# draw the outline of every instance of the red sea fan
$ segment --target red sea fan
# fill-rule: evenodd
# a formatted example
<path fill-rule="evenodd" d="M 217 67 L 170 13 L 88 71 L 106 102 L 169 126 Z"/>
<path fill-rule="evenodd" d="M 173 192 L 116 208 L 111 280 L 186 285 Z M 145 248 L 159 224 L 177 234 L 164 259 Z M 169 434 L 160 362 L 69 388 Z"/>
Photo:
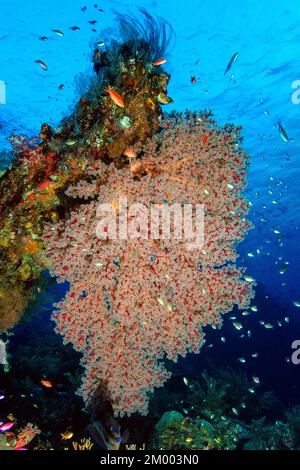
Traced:
<path fill-rule="evenodd" d="M 78 207 L 66 221 L 47 227 L 44 237 L 51 273 L 61 281 L 69 280 L 70 289 L 64 300 L 59 303 L 53 317 L 56 323 L 56 331 L 64 336 L 64 341 L 73 343 L 75 349 L 83 354 L 82 363 L 86 370 L 80 392 L 86 402 L 90 401 L 99 386 L 105 399 L 111 400 L 116 414 L 146 413 L 150 391 L 164 384 L 170 375 L 163 365 L 163 357 L 173 360 L 190 352 L 199 352 L 204 336 L 202 328 L 207 325 L 221 326 L 221 315 L 231 311 L 234 305 L 246 309 L 253 295 L 252 287 L 243 277 L 244 270 L 233 264 L 237 257 L 236 246 L 244 237 L 251 225 L 245 218 L 248 211 L 248 204 L 241 194 L 244 187 L 248 158 L 239 145 L 239 130 L 232 127 L 218 128 L 215 122 L 204 115 L 179 117 L 164 122 L 164 130 L 152 138 L 140 152 L 141 158 L 129 167 L 121 169 L 100 162 L 93 177 L 103 182 L 99 191 L 88 194 L 93 199 Z M 187 240 L 171 238 L 152 240 L 148 225 L 143 238 L 115 239 L 102 240 L 96 236 L 98 224 L 97 209 L 100 203 L 110 204 L 120 212 L 119 197 L 127 198 L 128 206 L 138 203 L 149 209 L 174 204 L 202 204 L 204 208 L 204 245 L 191 250 L 187 248 Z M 84 193 L 81 182 L 80 189 L 69 190 L 68 195 Z M 129 224 L 132 218 L 129 214 L 126 219 Z"/>

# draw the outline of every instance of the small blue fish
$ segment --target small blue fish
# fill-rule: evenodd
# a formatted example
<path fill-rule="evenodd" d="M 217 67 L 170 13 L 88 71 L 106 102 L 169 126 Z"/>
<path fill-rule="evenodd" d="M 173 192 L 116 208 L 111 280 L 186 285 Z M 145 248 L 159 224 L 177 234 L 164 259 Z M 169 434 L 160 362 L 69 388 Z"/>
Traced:
<path fill-rule="evenodd" d="M 285 130 L 281 124 L 280 122 L 277 123 L 278 127 L 280 136 L 285 143 L 289 142 L 289 138 Z"/>
<path fill-rule="evenodd" d="M 235 62 L 237 60 L 238 56 L 239 53 L 237 52 L 235 53 L 234 54 L 230 60 L 230 62 L 228 64 L 224 73 L 224 77 L 226 75 L 231 68 Z"/>

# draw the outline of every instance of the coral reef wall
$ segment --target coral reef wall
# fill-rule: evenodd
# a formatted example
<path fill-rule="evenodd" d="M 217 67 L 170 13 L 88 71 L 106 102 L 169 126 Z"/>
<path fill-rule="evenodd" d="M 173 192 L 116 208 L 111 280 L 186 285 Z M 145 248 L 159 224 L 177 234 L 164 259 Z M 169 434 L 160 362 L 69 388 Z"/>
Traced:
<path fill-rule="evenodd" d="M 87 404 L 97 394 L 111 401 L 116 414 L 146 413 L 150 391 L 163 385 L 170 375 L 163 363 L 164 357 L 174 360 L 190 351 L 198 352 L 203 341 L 203 328 L 207 325 L 221 326 L 221 315 L 231 310 L 235 304 L 246 309 L 252 296 L 252 285 L 243 276 L 244 271 L 235 265 L 237 243 L 243 239 L 251 224 L 245 219 L 249 206 L 241 194 L 244 187 L 248 157 L 240 146 L 240 129 L 229 126 L 219 128 L 209 113 L 163 116 L 161 106 L 173 101 L 167 95 L 168 74 L 164 72 L 165 50 L 172 37 L 172 32 L 167 22 L 142 11 L 141 22 L 130 16 L 119 18 L 123 42 L 111 40 L 108 46 L 98 45 L 93 53 L 94 73 L 88 90 L 81 98 L 71 115 L 64 119 L 55 131 L 47 122 L 43 124 L 38 138 L 30 139 L 22 135 L 10 137 L 16 158 L 0 181 L 0 331 L 5 331 L 17 323 L 44 270 L 49 269 L 52 275 L 70 283 L 70 290 L 53 314 L 57 331 L 81 353 L 85 372 L 80 392 Z M 97 236 L 97 209 L 100 203 L 109 204 L 120 214 L 120 197 L 126 197 L 129 205 L 139 203 L 150 211 L 152 207 L 165 208 L 176 203 L 181 206 L 202 204 L 204 208 L 205 245 L 189 250 L 183 239 L 149 238 L 149 226 L 141 238 L 102 239 Z M 126 221 L 130 226 L 134 217 L 129 214 Z"/>
<path fill-rule="evenodd" d="M 63 120 L 55 131 L 47 123 L 43 124 L 38 138 L 29 139 L 24 135 L 10 136 L 10 141 L 14 150 L 14 160 L 0 179 L 0 331 L 12 328 L 19 320 L 29 299 L 34 295 L 34 288 L 47 265 L 43 258 L 43 245 L 41 237 L 45 223 L 54 222 L 67 216 L 74 201 L 69 201 L 66 191 L 69 186 L 81 180 L 90 180 L 86 168 L 92 162 L 99 160 L 107 161 L 114 160 L 119 167 L 129 162 L 123 153 L 128 146 L 143 141 L 160 127 L 161 104 L 171 101 L 165 94 L 169 77 L 159 65 L 155 65 L 173 37 L 172 29 L 163 19 L 152 17 L 142 9 L 140 22 L 129 16 L 120 17 L 121 42 L 112 39 L 105 47 L 96 47 L 93 56 L 95 75 L 84 80 L 90 85 L 76 106 L 72 114 Z"/>

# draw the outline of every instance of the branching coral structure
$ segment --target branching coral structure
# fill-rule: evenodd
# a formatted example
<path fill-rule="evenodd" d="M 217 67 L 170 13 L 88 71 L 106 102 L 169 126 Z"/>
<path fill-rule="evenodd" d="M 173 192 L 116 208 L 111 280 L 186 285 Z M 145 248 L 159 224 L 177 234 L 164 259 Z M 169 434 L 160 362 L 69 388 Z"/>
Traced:
<path fill-rule="evenodd" d="M 203 327 L 210 325 L 221 326 L 221 315 L 232 310 L 233 305 L 246 309 L 253 295 L 252 286 L 243 276 L 244 270 L 233 264 L 237 257 L 236 247 L 252 225 L 245 218 L 249 205 L 242 195 L 244 187 L 248 156 L 239 145 L 239 129 L 232 126 L 219 127 L 208 113 L 197 114 L 178 115 L 163 121 L 161 132 L 148 139 L 146 144 L 137 149 L 138 159 L 124 168 L 119 168 L 113 163 L 107 165 L 100 161 L 87 169 L 93 184 L 80 183 L 68 189 L 68 196 L 82 201 L 66 220 L 46 226 L 43 238 L 51 273 L 62 281 L 70 281 L 70 290 L 53 315 L 58 333 L 64 335 L 64 341 L 73 343 L 75 349 L 83 354 L 82 363 L 86 370 L 80 392 L 87 403 L 97 392 L 112 402 L 116 414 L 147 413 L 149 394 L 156 387 L 162 386 L 170 375 L 163 363 L 163 357 L 173 360 L 190 352 L 199 352 L 204 336 Z M 111 205 L 120 217 L 120 198 L 126 198 L 128 206 L 141 203 L 150 213 L 153 207 L 163 208 L 176 204 L 181 206 L 202 204 L 204 211 L 204 244 L 190 249 L 185 238 L 152 238 L 150 224 L 138 231 L 140 236 L 124 238 L 102 238 L 97 235 L 98 209 L 101 204 Z M 126 216 L 126 223 L 140 225 L 129 210 Z"/>

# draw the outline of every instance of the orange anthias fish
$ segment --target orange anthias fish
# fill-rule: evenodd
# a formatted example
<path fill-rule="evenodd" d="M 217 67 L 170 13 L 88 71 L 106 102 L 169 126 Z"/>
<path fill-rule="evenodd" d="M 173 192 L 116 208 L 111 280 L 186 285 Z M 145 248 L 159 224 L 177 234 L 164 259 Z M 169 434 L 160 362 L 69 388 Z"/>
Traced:
<path fill-rule="evenodd" d="M 50 180 L 48 180 L 44 182 L 39 185 L 38 188 L 40 190 L 44 190 L 53 182 Z"/>
<path fill-rule="evenodd" d="M 167 62 L 167 59 L 165 58 L 161 58 L 157 60 L 151 65 L 155 66 L 159 66 Z"/>
<path fill-rule="evenodd" d="M 128 147 L 123 151 L 123 155 L 130 159 L 132 158 L 136 158 L 137 156 L 137 155 L 133 148 Z"/>
<path fill-rule="evenodd" d="M 124 107 L 124 101 L 121 95 L 114 90 L 109 87 L 106 90 L 107 92 L 110 96 L 113 102 L 119 106 L 120 107 Z"/>
<path fill-rule="evenodd" d="M 205 143 L 208 141 L 208 136 L 205 134 L 203 134 L 202 137 L 202 142 Z"/>
<path fill-rule="evenodd" d="M 44 379 L 39 382 L 45 387 L 48 388 L 52 388 L 53 386 L 52 382 L 48 380 L 44 380 Z"/>

